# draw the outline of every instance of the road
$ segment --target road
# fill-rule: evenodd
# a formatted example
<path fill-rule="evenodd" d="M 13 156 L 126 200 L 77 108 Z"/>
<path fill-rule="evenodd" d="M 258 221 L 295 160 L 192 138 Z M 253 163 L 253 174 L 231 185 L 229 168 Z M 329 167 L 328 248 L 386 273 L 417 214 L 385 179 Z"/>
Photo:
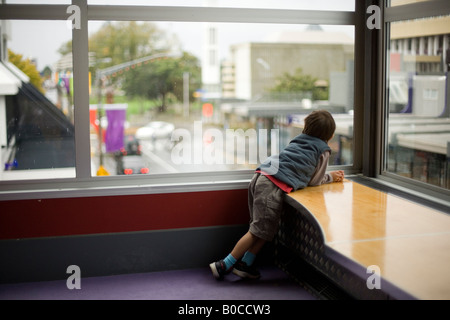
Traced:
<path fill-rule="evenodd" d="M 203 128 L 201 122 L 192 124 L 189 128 L 179 128 L 174 131 L 172 138 L 154 139 L 140 139 L 142 155 L 142 160 L 146 163 L 149 170 L 149 174 L 157 174 L 191 172 L 224 171 L 242 169 L 255 169 L 257 161 L 266 158 L 267 151 L 258 147 L 258 139 L 255 132 L 250 131 L 244 132 L 231 131 L 226 132 L 224 129 L 212 128 Z M 110 155 L 105 155 L 104 160 L 104 165 L 111 176 L 116 174 L 115 158 Z M 92 145 L 97 145 L 95 141 L 91 141 Z M 264 141 L 261 145 L 268 145 Z"/>

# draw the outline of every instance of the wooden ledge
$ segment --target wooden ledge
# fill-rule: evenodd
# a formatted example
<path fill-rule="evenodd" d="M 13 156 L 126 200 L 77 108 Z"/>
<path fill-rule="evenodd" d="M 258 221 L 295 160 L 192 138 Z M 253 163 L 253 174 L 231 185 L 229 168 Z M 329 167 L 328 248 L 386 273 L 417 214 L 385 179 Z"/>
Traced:
<path fill-rule="evenodd" d="M 450 299 L 450 216 L 444 213 L 384 192 L 376 190 L 352 181 L 346 180 L 342 183 L 335 183 L 302 189 L 287 195 L 311 214 L 315 219 L 322 230 L 325 246 L 366 268 L 373 265 L 379 266 L 381 277 L 406 292 L 419 299 Z"/>

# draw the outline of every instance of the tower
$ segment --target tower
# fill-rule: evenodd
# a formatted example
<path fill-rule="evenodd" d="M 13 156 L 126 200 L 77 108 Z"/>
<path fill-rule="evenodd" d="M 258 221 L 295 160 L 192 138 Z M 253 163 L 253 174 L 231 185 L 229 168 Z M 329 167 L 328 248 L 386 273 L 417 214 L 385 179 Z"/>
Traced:
<path fill-rule="evenodd" d="M 202 82 L 204 91 L 203 96 L 204 99 L 216 99 L 221 97 L 220 74 L 219 48 L 218 35 L 218 29 L 216 23 L 204 23 L 203 38 L 202 74 Z M 216 0 L 204 0 L 203 3 L 204 7 L 212 7 L 216 6 Z"/>

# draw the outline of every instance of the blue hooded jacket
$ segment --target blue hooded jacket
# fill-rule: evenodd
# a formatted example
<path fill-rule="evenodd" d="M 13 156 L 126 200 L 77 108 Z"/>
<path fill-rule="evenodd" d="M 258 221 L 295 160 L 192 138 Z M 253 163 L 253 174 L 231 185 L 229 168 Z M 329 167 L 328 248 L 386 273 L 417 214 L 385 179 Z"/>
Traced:
<path fill-rule="evenodd" d="M 290 186 L 295 190 L 306 187 L 315 171 L 319 161 L 320 156 L 326 151 L 332 152 L 330 148 L 326 142 L 318 138 L 304 134 L 300 134 L 292 140 L 286 148 L 278 155 L 273 155 L 266 159 L 256 170 L 260 170 L 266 174 L 271 175 Z"/>

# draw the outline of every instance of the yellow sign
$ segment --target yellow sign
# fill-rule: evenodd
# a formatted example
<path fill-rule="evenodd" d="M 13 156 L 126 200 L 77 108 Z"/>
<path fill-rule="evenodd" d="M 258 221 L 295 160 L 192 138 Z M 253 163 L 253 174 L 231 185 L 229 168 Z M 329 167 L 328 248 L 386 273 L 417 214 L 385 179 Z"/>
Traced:
<path fill-rule="evenodd" d="M 97 172 L 97 176 L 109 176 L 109 172 L 102 166 L 100 166 Z"/>

